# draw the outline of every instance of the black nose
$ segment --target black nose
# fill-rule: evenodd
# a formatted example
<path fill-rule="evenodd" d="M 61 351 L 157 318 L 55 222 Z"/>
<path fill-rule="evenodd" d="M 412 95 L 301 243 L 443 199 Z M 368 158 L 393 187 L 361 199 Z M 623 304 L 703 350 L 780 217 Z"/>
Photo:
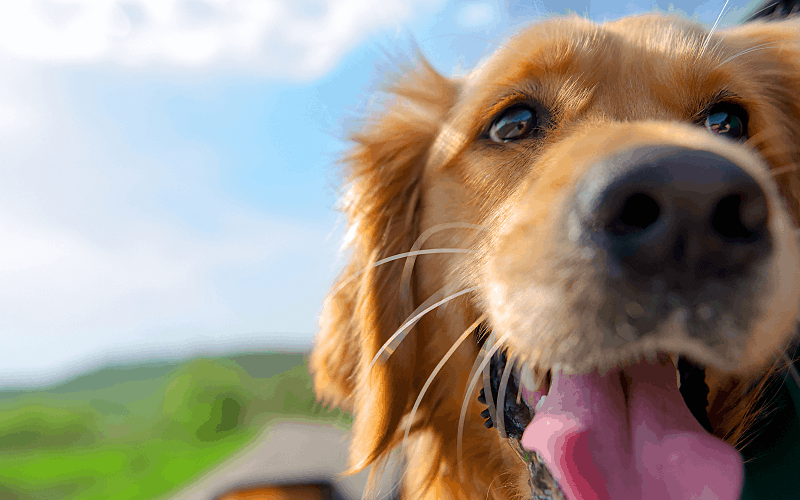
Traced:
<path fill-rule="evenodd" d="M 595 201 L 586 206 L 581 217 L 598 245 L 605 249 L 610 263 L 645 276 L 674 271 L 694 279 L 741 271 L 746 264 L 768 254 L 771 250 L 768 222 L 769 215 L 766 196 L 756 180 L 730 160 L 710 152 L 678 148 L 643 148 L 622 155 L 593 169 L 584 183 Z"/>

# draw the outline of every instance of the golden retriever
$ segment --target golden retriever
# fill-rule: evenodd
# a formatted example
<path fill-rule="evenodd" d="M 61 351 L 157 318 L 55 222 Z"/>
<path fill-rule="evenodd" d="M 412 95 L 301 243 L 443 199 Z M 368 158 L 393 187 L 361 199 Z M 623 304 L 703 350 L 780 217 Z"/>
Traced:
<path fill-rule="evenodd" d="M 325 301 L 310 364 L 318 397 L 353 414 L 351 465 L 355 472 L 399 450 L 405 473 L 398 494 L 404 498 L 626 500 L 739 499 L 745 471 L 741 452 L 769 401 L 765 391 L 791 368 L 800 298 L 800 263 L 795 229 L 800 218 L 800 23 L 790 20 L 760 20 L 718 32 L 676 17 L 641 15 L 599 25 L 576 17 L 548 20 L 521 31 L 465 78 L 446 79 L 423 61 L 390 83 L 384 110 L 366 118 L 344 163 L 351 260 Z"/>

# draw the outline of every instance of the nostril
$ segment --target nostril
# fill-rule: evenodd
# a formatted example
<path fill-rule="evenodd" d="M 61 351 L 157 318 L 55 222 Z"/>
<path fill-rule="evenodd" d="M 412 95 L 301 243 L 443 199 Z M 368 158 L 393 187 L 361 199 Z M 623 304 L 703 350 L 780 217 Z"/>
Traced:
<path fill-rule="evenodd" d="M 773 215 L 770 198 L 757 179 L 731 160 L 707 151 L 668 147 L 643 147 L 624 151 L 592 166 L 578 186 L 575 199 L 575 211 L 582 233 L 575 237 L 573 220 L 569 220 L 570 240 L 597 247 L 601 252 L 584 252 L 606 266 L 608 279 L 648 279 L 658 277 L 653 283 L 659 286 L 696 287 L 705 279 L 722 279 L 726 276 L 738 276 L 772 256 L 774 250 L 771 224 Z"/>
<path fill-rule="evenodd" d="M 757 240 L 767 221 L 768 210 L 763 196 L 748 197 L 745 193 L 728 195 L 720 200 L 714 210 L 711 223 L 714 231 L 720 236 L 728 240 L 749 241 Z"/>
<path fill-rule="evenodd" d="M 658 220 L 661 211 L 657 202 L 651 197 L 643 193 L 635 193 L 626 199 L 619 213 L 608 225 L 608 231 L 615 236 L 623 236 L 630 235 L 645 230 L 652 225 Z"/>

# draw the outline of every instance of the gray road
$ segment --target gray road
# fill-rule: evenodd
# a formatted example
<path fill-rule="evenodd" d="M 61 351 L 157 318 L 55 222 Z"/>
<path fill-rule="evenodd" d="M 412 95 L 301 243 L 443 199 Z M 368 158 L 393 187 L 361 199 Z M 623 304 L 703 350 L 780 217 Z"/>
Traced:
<path fill-rule="evenodd" d="M 354 500 L 361 498 L 367 479 L 367 470 L 354 476 L 344 477 L 337 476 L 347 468 L 348 434 L 343 430 L 332 426 L 288 421 L 272 423 L 255 443 L 208 473 L 197 481 L 171 497 L 167 500 L 210 500 L 220 493 L 236 487 L 263 483 L 284 482 L 307 482 L 317 480 L 331 480 L 340 491 Z M 381 486 L 381 493 L 389 491 L 391 470 L 390 467 Z"/>

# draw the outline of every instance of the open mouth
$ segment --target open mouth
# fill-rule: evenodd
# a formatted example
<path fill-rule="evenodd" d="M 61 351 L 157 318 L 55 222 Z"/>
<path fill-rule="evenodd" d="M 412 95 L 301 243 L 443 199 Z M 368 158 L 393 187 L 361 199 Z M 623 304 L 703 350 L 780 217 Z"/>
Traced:
<path fill-rule="evenodd" d="M 644 361 L 600 375 L 597 371 L 586 374 L 550 373 L 542 387 L 534 387 L 529 372 L 513 370 L 507 378 L 501 410 L 495 406 L 506 362 L 504 354 L 496 354 L 492 362 L 490 381 L 479 398 L 491 408 L 481 415 L 490 418 L 486 425 L 498 427 L 502 434 L 543 460 L 565 497 L 570 500 L 641 499 L 655 500 L 700 499 L 737 500 L 744 480 L 742 458 L 734 448 L 712 434 L 705 408 L 708 389 L 703 379 L 703 369 L 681 358 L 675 367 L 663 353 L 653 362 Z M 492 390 L 493 401 L 486 401 L 486 389 Z M 497 426 L 501 412 L 503 423 Z M 532 489 L 537 479 L 532 478 Z"/>

